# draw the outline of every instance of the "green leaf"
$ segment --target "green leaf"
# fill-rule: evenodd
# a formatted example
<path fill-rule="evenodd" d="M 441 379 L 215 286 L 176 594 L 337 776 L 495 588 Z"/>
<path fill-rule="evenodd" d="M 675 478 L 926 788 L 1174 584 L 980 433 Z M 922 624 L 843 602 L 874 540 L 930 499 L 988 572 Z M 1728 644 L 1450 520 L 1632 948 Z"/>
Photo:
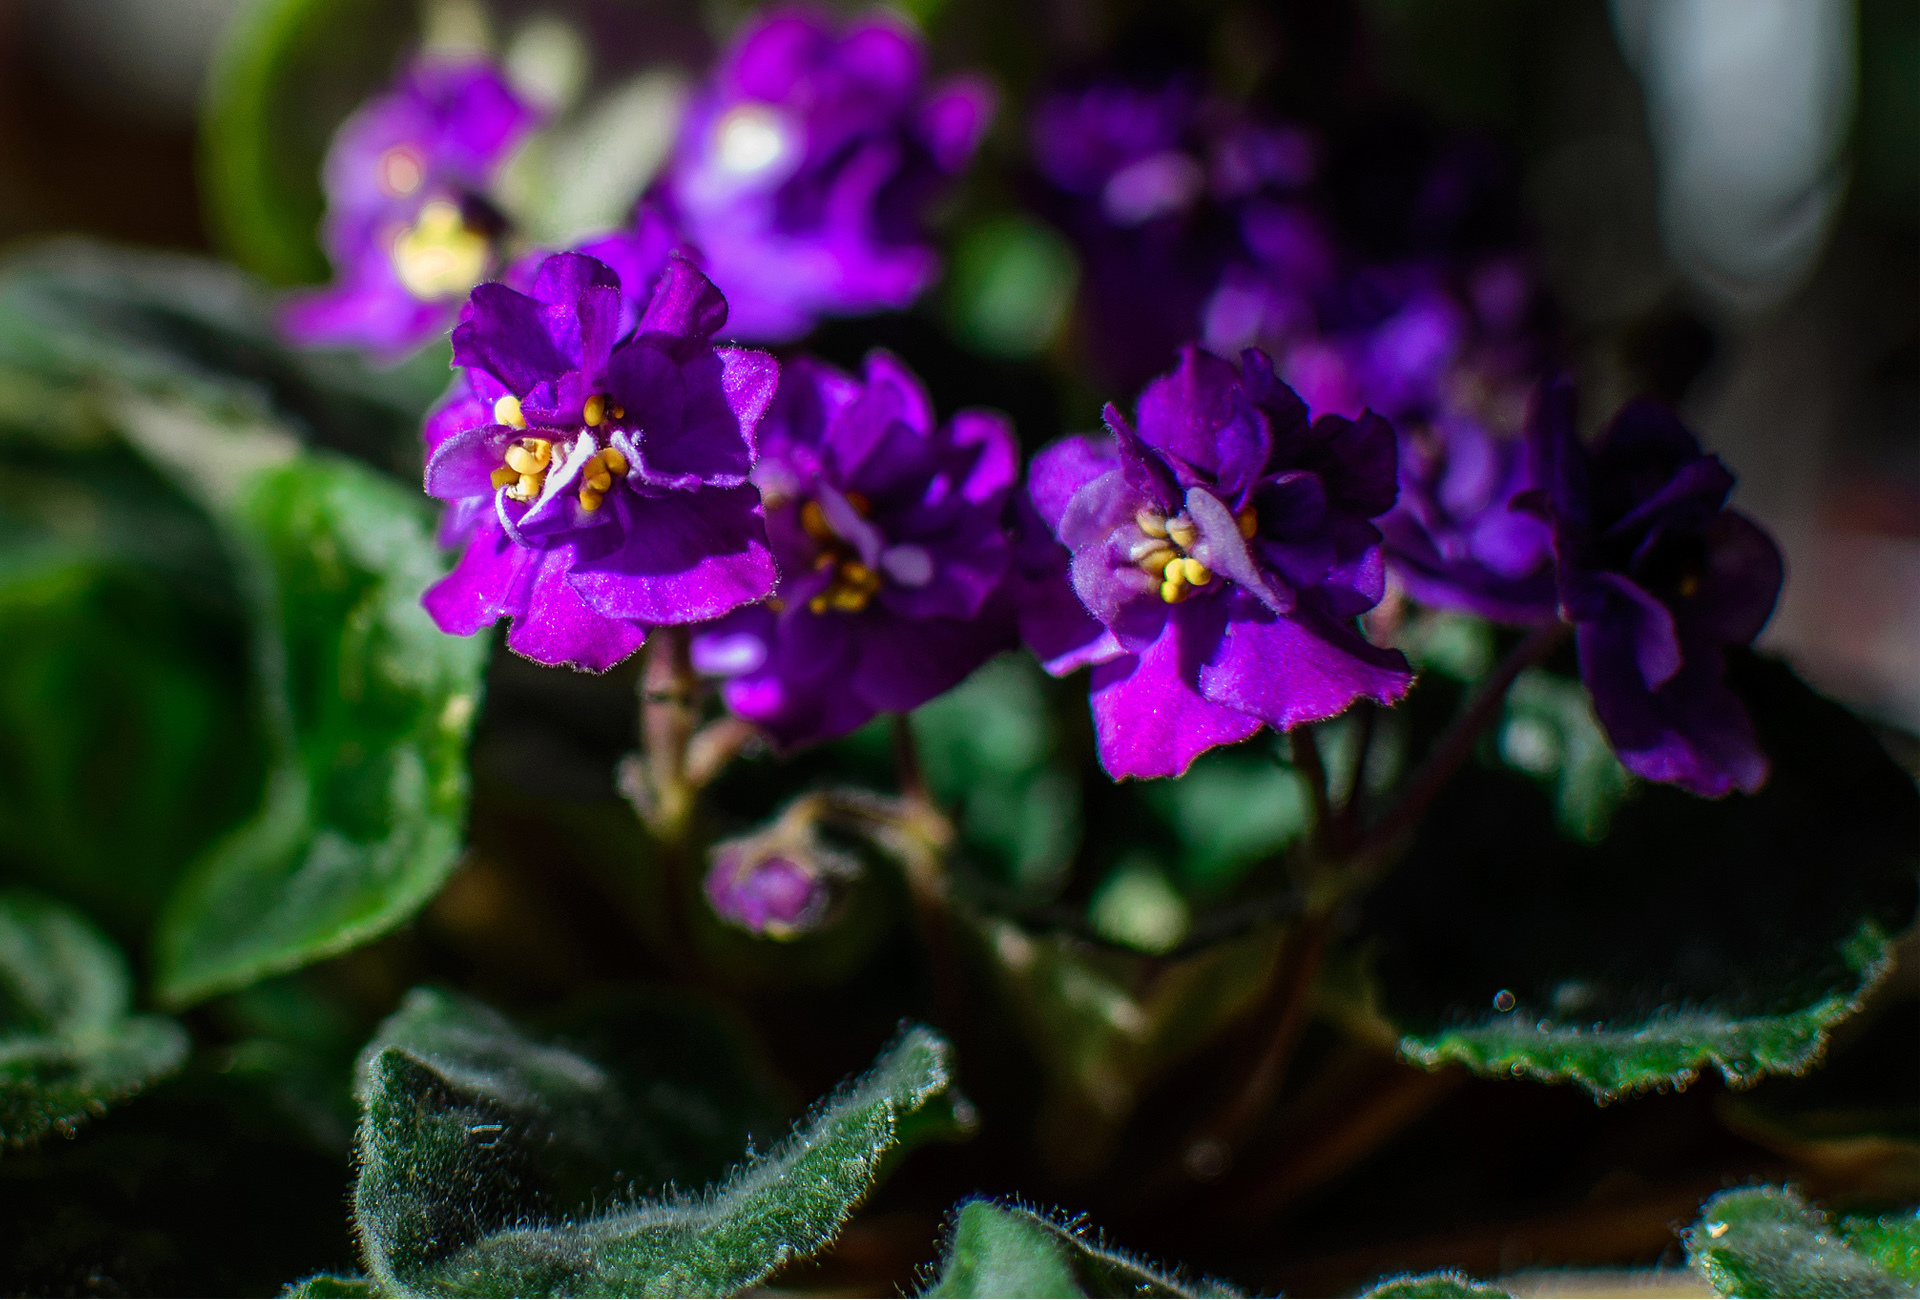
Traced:
<path fill-rule="evenodd" d="M 1076 1226 L 1064 1225 L 1024 1207 L 976 1199 L 963 1204 L 956 1215 L 937 1280 L 923 1294 L 929 1297 L 1233 1297 L 1241 1293 L 1209 1279 L 1194 1285 L 1089 1238 Z"/>
<path fill-rule="evenodd" d="M 1761 793 L 1711 802 L 1647 782 L 1615 814 L 1609 836 L 1591 847 L 1559 833 L 1560 813 L 1536 783 L 1502 767 L 1468 767 L 1437 802 L 1409 855 L 1368 902 L 1381 1007 L 1403 1030 L 1402 1052 L 1428 1068 L 1457 1061 L 1485 1074 L 1578 1082 L 1601 1099 L 1652 1087 L 1685 1086 L 1710 1064 L 1736 1085 L 1811 1067 L 1833 1026 L 1851 1014 L 1888 964 L 1888 940 L 1913 914 L 1920 845 L 1920 792 L 1864 724 L 1801 684 L 1784 666 L 1744 654 L 1730 660 L 1730 679 L 1747 700 L 1774 770 Z"/>
<path fill-rule="evenodd" d="M 949 291 L 951 313 L 959 338 L 982 353 L 1007 358 L 1030 358 L 1044 351 L 1060 329 L 1072 305 L 1079 276 L 1079 264 L 1070 242 L 1050 227 L 1025 216 L 1002 216 L 970 225 L 956 249 Z"/>
<path fill-rule="evenodd" d="M 1457 1271 L 1447 1270 L 1418 1275 L 1403 1275 L 1383 1280 L 1362 1294 L 1362 1300 L 1437 1300 L 1444 1298 L 1462 1298 L 1466 1300 L 1505 1300 L 1511 1293 L 1495 1285 L 1479 1282 Z"/>
<path fill-rule="evenodd" d="M 623 1071 L 557 1042 L 534 1040 L 484 1008 L 435 994 L 416 994 L 375 1041 L 364 1064 L 360 1178 L 354 1203 L 371 1274 L 387 1290 L 412 1294 L 610 1295 L 731 1294 L 755 1284 L 781 1264 L 824 1248 L 869 1189 L 884 1155 L 911 1137 L 909 1120 L 952 1088 L 947 1046 L 925 1028 L 906 1031 L 863 1079 L 827 1100 L 794 1134 L 763 1157 L 745 1142 L 746 1163 L 702 1195 L 638 1199 L 672 1165 L 653 1161 L 697 1130 L 712 1133 L 711 1082 L 679 1091 L 632 1084 L 644 1070 L 673 1081 L 683 1043 L 673 1032 L 625 1031 L 621 1039 L 633 1060 Z"/>
<path fill-rule="evenodd" d="M 1704 1204 L 1700 1220 L 1683 1235 L 1689 1259 L 1719 1295 L 1737 1297 L 1879 1297 L 1908 1295 L 1911 1290 L 1872 1255 L 1862 1252 L 1832 1230 L 1825 1217 L 1788 1188 L 1752 1187 L 1721 1193 Z"/>
<path fill-rule="evenodd" d="M 164 1000 L 181 1006 L 350 949 L 404 922 L 438 890 L 458 855 L 467 799 L 466 741 L 479 693 L 486 641 L 443 636 L 418 604 L 419 594 L 442 570 L 416 495 L 350 462 L 308 455 L 242 479 L 224 510 L 229 533 L 244 563 L 255 620 L 257 674 L 276 755 L 263 807 L 190 870 L 170 901 L 158 933 L 158 983 Z"/>
<path fill-rule="evenodd" d="M 391 74 L 399 52 L 418 33 L 414 7 L 369 0 L 256 0 L 235 18 L 210 75 L 201 135 L 202 192 L 210 221 L 223 248 L 243 267 L 274 282 L 289 283 L 324 279 L 326 266 L 316 242 L 324 203 L 320 182 L 321 164 L 333 132 L 355 107 Z"/>
<path fill-rule="evenodd" d="M 17 1146 L 55 1129 L 68 1135 L 80 1124 L 178 1068 L 188 1050 L 188 1036 L 176 1022 L 160 1016 L 130 1014 L 131 980 L 124 958 L 105 938 L 72 910 L 21 891 L 0 894 L 0 1141 Z"/>
<path fill-rule="evenodd" d="M 1495 737 L 1501 757 L 1510 766 L 1535 776 L 1552 792 L 1558 828 L 1570 839 L 1596 844 L 1606 837 L 1614 813 L 1629 791 L 1630 777 L 1612 751 L 1592 709 L 1590 696 L 1580 681 L 1531 668 L 1517 677 L 1506 698 L 1504 718 Z"/>
<path fill-rule="evenodd" d="M 1920 1207 L 1909 1211 L 1878 1216 L 1847 1216 L 1841 1220 L 1841 1231 L 1851 1248 L 1873 1260 L 1880 1268 L 1910 1283 L 1920 1283 Z"/>
<path fill-rule="evenodd" d="M 281 1293 L 284 1300 L 373 1300 L 384 1295 L 370 1280 L 357 1276 L 342 1276 L 330 1274 L 319 1274 L 289 1285 Z"/>

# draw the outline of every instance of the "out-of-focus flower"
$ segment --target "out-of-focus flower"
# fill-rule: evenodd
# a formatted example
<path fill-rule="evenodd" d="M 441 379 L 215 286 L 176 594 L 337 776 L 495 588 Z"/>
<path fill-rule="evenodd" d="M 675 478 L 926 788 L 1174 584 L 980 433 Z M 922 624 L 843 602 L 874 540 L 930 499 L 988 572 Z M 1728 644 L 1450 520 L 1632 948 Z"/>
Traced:
<path fill-rule="evenodd" d="M 1239 367 L 1190 345 L 1174 371 L 1151 382 L 1140 395 L 1135 428 L 1110 404 L 1105 415 L 1113 437 L 1066 439 L 1035 458 L 1030 485 L 1034 503 L 1072 554 L 1072 584 L 1087 609 L 1111 634 L 1112 642 L 1093 650 L 1092 703 L 1102 762 L 1115 777 L 1177 775 L 1207 748 L 1248 738 L 1265 725 L 1283 729 L 1337 715 L 1361 696 L 1390 703 L 1410 685 L 1411 671 L 1401 653 L 1369 645 L 1355 630 L 1354 619 L 1379 601 L 1385 587 L 1380 532 L 1371 521 L 1392 507 L 1396 493 L 1394 431 L 1377 415 L 1310 417 L 1302 401 L 1274 376 L 1268 357 L 1252 349 Z"/>
<path fill-rule="evenodd" d="M 500 166 L 538 119 L 537 111 L 517 97 L 498 70 L 483 62 L 450 62 L 428 57 L 410 64 L 393 90 L 360 108 L 340 129 L 329 151 L 323 174 L 328 204 L 321 237 L 336 275 L 332 285 L 292 297 L 281 315 L 284 332 L 301 345 L 351 347 L 396 361 L 448 328 L 468 293 L 498 267 L 505 221 L 489 199 Z"/>
<path fill-rule="evenodd" d="M 1571 387 L 1561 380 L 1549 386 L 1539 406 L 1534 434 L 1546 473 L 1546 500 L 1553 523 L 1561 615 L 1574 626 L 1580 667 L 1599 718 L 1624 766 L 1646 779 L 1673 783 L 1708 798 L 1762 787 L 1770 769 L 1744 705 L 1725 681 L 1725 650 L 1751 642 L 1771 615 L 1783 580 L 1783 561 L 1775 544 L 1754 522 L 1725 506 L 1735 478 L 1662 404 L 1642 398 L 1623 407 L 1589 450 L 1575 432 Z"/>
<path fill-rule="evenodd" d="M 720 842 L 711 850 L 704 892 L 720 919 L 765 938 L 793 939 L 818 926 L 827 916 L 837 890 L 862 874 L 859 858 L 834 848 L 820 835 L 817 806 L 803 798 L 772 822 L 747 836 Z"/>
<path fill-rule="evenodd" d="M 777 386 L 778 366 L 764 353 L 713 347 L 711 337 L 725 320 L 726 304 L 710 282 L 683 257 L 669 256 L 630 339 L 617 343 L 623 314 L 621 279 L 609 265 L 581 254 L 559 254 L 540 263 L 526 294 L 497 282 L 477 287 L 453 335 L 455 362 L 468 368 L 465 381 L 428 423 L 427 491 L 451 505 L 443 536 L 465 529 L 466 549 L 452 573 L 428 591 L 423 602 L 444 631 L 469 635 L 505 616 L 513 620 L 508 647 L 541 662 L 602 671 L 640 646 L 650 626 L 706 621 L 768 594 L 776 577 L 752 472 L 755 430 Z"/>
<path fill-rule="evenodd" d="M 1189 78 L 1178 77 L 1149 88 L 1111 79 L 1049 96 L 1035 110 L 1031 136 L 1035 166 L 1047 186 L 1040 205 L 1078 244 L 1085 267 L 1081 323 L 1096 366 L 1108 383 L 1130 389 L 1166 366 L 1179 345 L 1199 334 L 1202 317 L 1224 274 L 1248 258 L 1248 240 L 1264 241 L 1277 259 L 1291 259 L 1302 293 L 1318 288 L 1331 272 L 1331 251 L 1317 219 L 1302 200 L 1318 169 L 1317 151 L 1306 131 L 1257 120 L 1239 108 L 1201 95 Z M 1269 311 L 1270 284 L 1262 279 L 1260 311 Z"/>
<path fill-rule="evenodd" d="M 963 170 L 985 132 L 994 99 L 985 81 L 962 76 L 928 87 L 920 38 L 901 19 L 876 13 L 842 30 L 824 16 L 791 8 L 754 21 L 726 55 L 706 90 L 690 106 L 678 145 L 655 192 L 703 257 L 703 265 L 731 303 L 730 335 L 744 340 L 779 341 L 800 336 L 822 316 L 858 314 L 907 307 L 939 276 L 939 259 L 922 226 L 923 210 L 943 182 Z"/>
<path fill-rule="evenodd" d="M 753 475 L 767 505 L 767 528 L 783 574 L 773 601 L 734 614 L 695 636 L 695 667 L 726 679 L 722 694 L 731 711 L 759 726 L 784 749 L 848 733 L 879 712 L 905 712 L 956 685 L 988 657 L 1013 645 L 1012 619 L 996 597 L 1010 558 L 1003 522 L 1008 496 L 1019 476 L 1019 451 L 1004 418 L 967 410 L 938 426 L 924 387 L 895 357 L 875 351 L 858 380 L 811 358 L 791 362 L 761 433 L 761 460 Z"/>

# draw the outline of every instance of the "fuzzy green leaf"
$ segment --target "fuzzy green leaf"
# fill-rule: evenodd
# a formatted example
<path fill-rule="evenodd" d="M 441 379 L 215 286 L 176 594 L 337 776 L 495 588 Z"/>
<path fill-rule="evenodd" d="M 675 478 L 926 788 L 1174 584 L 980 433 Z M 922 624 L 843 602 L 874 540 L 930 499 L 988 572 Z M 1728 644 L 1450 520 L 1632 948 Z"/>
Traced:
<path fill-rule="evenodd" d="M 678 1048 L 670 1036 L 626 1035 L 635 1064 L 622 1072 L 557 1042 L 536 1041 L 474 1004 L 417 993 L 377 1040 L 363 1066 L 364 1113 L 356 1215 L 372 1276 L 388 1290 L 413 1294 L 601 1295 L 732 1294 L 755 1284 L 781 1264 L 824 1248 L 871 1186 L 883 1156 L 910 1137 L 908 1119 L 950 1091 L 951 1079 L 946 1043 L 924 1028 L 905 1032 L 863 1079 L 826 1101 L 811 1119 L 765 1157 L 753 1155 L 703 1195 L 640 1199 L 672 1165 L 647 1162 L 676 1141 L 673 1126 L 698 1127 L 702 1094 L 691 1087 L 676 1101 L 631 1082 L 646 1065 L 671 1080 Z"/>
<path fill-rule="evenodd" d="M 1441 1300 L 1445 1298 L 1459 1298 L 1463 1300 L 1505 1300 L 1511 1293 L 1495 1285 L 1479 1282 L 1457 1271 L 1448 1270 L 1416 1275 L 1403 1275 L 1383 1280 L 1362 1294 L 1362 1300 Z"/>
<path fill-rule="evenodd" d="M 1880 1268 L 1910 1283 L 1920 1284 L 1920 1207 L 1909 1211 L 1878 1216 L 1847 1216 L 1841 1220 L 1841 1231 L 1851 1248 L 1873 1260 Z"/>
<path fill-rule="evenodd" d="M 282 1293 L 283 1300 L 374 1300 L 385 1294 L 369 1280 L 361 1277 L 319 1274 L 287 1286 Z"/>
<path fill-rule="evenodd" d="M 1730 659 L 1730 679 L 1746 699 L 1774 768 L 1761 793 L 1710 802 L 1646 782 L 1615 814 L 1611 831 L 1598 845 L 1583 844 L 1558 830 L 1562 815 L 1534 783 L 1499 767 L 1469 767 L 1436 804 L 1409 856 L 1369 903 L 1383 1008 L 1405 1031 L 1401 1051 L 1430 1069 L 1455 1061 L 1482 1073 L 1578 1082 L 1601 1099 L 1653 1087 L 1684 1086 L 1710 1064 L 1735 1084 L 1810 1068 L 1833 1025 L 1851 1014 L 1888 964 L 1888 939 L 1913 916 L 1920 837 L 1920 792 L 1862 722 L 1815 694 L 1778 663 L 1743 655 Z"/>
<path fill-rule="evenodd" d="M 224 513 L 255 613 L 257 675 L 276 757 L 261 811 L 206 854 L 179 885 L 162 919 L 157 944 L 162 998 L 181 1006 L 350 949 L 406 920 L 438 890 L 458 854 L 467 801 L 466 740 L 478 698 L 485 641 L 443 636 L 418 604 L 419 593 L 442 571 L 421 504 L 412 493 L 350 462 L 304 455 L 241 479 Z"/>
<path fill-rule="evenodd" d="M 188 1038 L 181 1026 L 166 1017 L 130 1014 L 131 980 L 123 955 L 74 911 L 33 895 L 10 891 L 0 895 L 0 1141 L 18 1145 L 56 1129 L 65 1133 L 177 1068 L 187 1055 Z"/>
<path fill-rule="evenodd" d="M 1786 1188 L 1750 1187 L 1719 1194 L 1704 1204 L 1699 1221 L 1683 1237 L 1690 1261 L 1720 1295 L 1732 1297 L 1886 1297 L 1912 1294 L 1910 1288 L 1871 1254 L 1856 1249 L 1796 1193 Z"/>
<path fill-rule="evenodd" d="M 1065 1225 L 1023 1207 L 976 1199 L 962 1205 L 957 1213 L 937 1279 L 923 1294 L 930 1297 L 1233 1297 L 1241 1293 L 1209 1279 L 1192 1284 L 1087 1237 L 1082 1229 Z"/>

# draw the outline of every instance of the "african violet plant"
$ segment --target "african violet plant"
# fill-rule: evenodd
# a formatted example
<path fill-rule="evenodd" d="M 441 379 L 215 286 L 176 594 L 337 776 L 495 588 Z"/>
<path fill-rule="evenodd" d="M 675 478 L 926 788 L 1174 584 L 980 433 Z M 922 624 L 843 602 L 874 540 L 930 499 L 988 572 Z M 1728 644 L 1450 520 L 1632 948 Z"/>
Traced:
<path fill-rule="evenodd" d="M 1785 573 L 1779 548 L 1730 498 L 1734 472 L 1650 398 L 1578 411 L 1550 305 L 1527 248 L 1487 243 L 1467 228 L 1482 157 L 1431 157 L 1412 210 L 1413 251 L 1366 250 L 1323 188 L 1329 135 L 1211 89 L 1197 72 L 1141 80 L 1118 72 L 997 88 L 977 70 L 934 76 L 928 44 L 895 15 L 776 10 L 744 18 L 665 128 L 668 105 L 582 74 L 642 68 L 661 16 L 595 14 L 588 26 L 544 18 L 490 55 L 484 44 L 406 46 L 393 81 L 339 124 L 323 166 L 330 282 L 271 299 L 236 271 L 59 244 L 14 255 L 0 280 L 0 433 L 29 491 L 9 495 L 1 1125 L 17 1187 L 57 1133 L 100 1144 L 135 1182 L 183 1153 L 235 1150 L 294 1125 L 303 1160 L 351 1153 L 353 1259 L 325 1245 L 333 1228 L 273 1225 L 313 1272 L 291 1294 L 731 1294 L 832 1257 L 856 1210 L 889 1179 L 960 1193 L 917 1283 L 926 1295 L 1233 1295 L 1235 1286 L 1116 1249 L 1040 1203 L 1087 1204 L 1210 1271 L 1269 1290 L 1281 1275 L 1261 1227 L 1304 1190 L 1389 1142 L 1466 1072 L 1598 1101 L 1807 1071 L 1892 965 L 1893 937 L 1913 916 L 1920 796 L 1889 735 L 1755 651 Z M 1043 275 L 1029 304 L 1066 419 L 964 404 L 986 370 L 925 333 L 855 319 L 910 308 L 940 280 L 943 203 L 1010 204 L 1079 268 L 1078 319 L 1064 323 Z M 210 110 L 210 195 L 255 269 L 281 271 L 312 218 L 264 179 L 276 117 L 314 80 L 355 77 L 353 5 L 260 5 L 235 34 Z M 1895 1294 L 1918 1281 L 1919 1232 L 1896 1179 L 1828 1222 L 1791 1190 L 1752 1188 L 1711 1199 L 1684 1239 L 1705 1280 L 1723 1294 Z M 657 157 L 605 226 L 538 240 L 552 217 L 524 181 L 619 122 L 594 104 L 642 101 Z M 19 1266 L 28 1288 L 103 1247 L 23 1210 L 43 1243 Z M 1452 1270 L 1383 1280 L 1370 1295 L 1505 1293 Z M 1002 294 L 1039 264 L 1009 244 Z M 130 1236 L 100 1257 L 152 1267 Z M 825 1098 L 793 1121 L 798 1077 Z"/>

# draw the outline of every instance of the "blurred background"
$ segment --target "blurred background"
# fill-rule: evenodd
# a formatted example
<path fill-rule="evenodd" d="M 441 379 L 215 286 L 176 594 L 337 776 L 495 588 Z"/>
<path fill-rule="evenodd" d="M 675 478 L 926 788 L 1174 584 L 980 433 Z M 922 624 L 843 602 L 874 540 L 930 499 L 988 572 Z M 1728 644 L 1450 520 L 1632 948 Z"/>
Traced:
<path fill-rule="evenodd" d="M 1791 567 L 1783 603 L 1765 639 L 1826 689 L 1890 721 L 1920 725 L 1920 0 L 1298 0 L 1271 4 L 1182 4 L 1174 23 L 1215 33 L 1211 62 L 1244 83 L 1290 81 L 1310 96 L 1386 95 L 1416 105 L 1443 127 L 1489 133 L 1517 162 L 1521 205 L 1557 298 L 1593 420 L 1631 391 L 1654 390 L 1676 401 L 1741 477 L 1736 499 L 1781 538 Z M 215 250 L 196 180 L 196 113 L 220 38 L 242 0 L 0 0 L 0 244 L 74 231 L 150 246 Z M 1056 0 L 1022 6 L 1014 42 L 994 4 L 947 12 L 920 0 L 917 16 L 935 21 L 949 47 L 973 45 L 996 68 L 1089 62 L 1138 23 L 1138 4 Z M 737 14 L 715 0 L 704 5 L 640 4 L 651 58 L 691 65 Z M 1344 55 L 1330 70 L 1301 56 L 1337 46 Z M 458 4 L 437 7 L 441 27 L 460 25 Z M 1002 153 L 1021 148 L 1003 113 Z"/>

